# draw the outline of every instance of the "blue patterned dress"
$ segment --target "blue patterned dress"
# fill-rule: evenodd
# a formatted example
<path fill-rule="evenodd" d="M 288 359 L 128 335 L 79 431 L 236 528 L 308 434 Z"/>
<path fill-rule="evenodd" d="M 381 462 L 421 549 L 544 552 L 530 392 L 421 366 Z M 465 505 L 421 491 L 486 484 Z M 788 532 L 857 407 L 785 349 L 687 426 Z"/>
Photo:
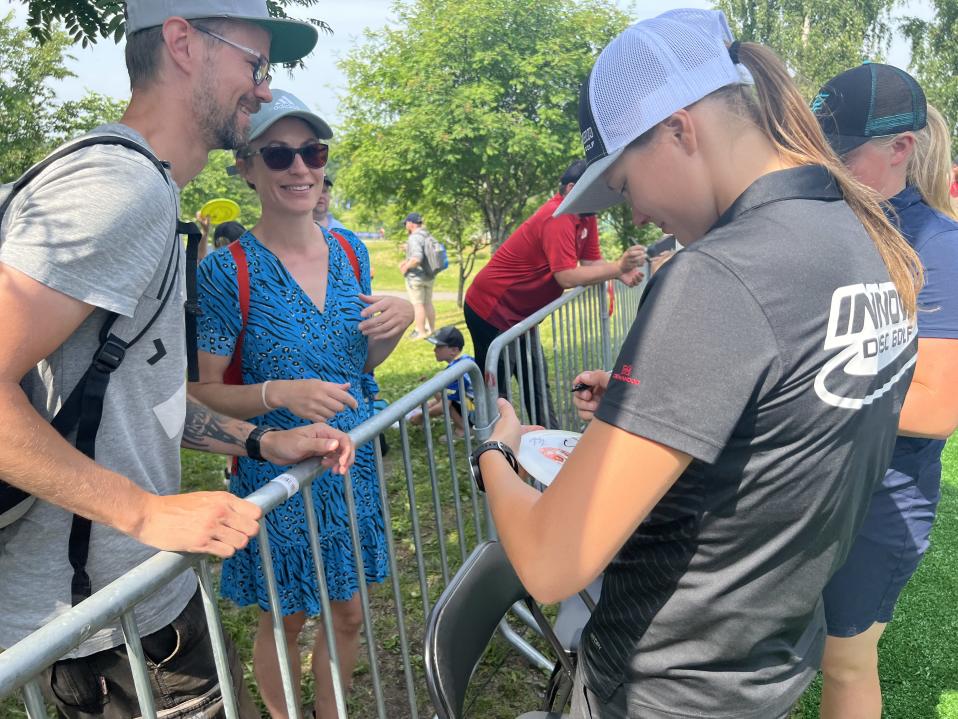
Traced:
<path fill-rule="evenodd" d="M 337 240 L 324 231 L 329 250 L 329 276 L 324 312 L 317 307 L 275 255 L 248 232 L 240 240 L 247 257 L 250 280 L 250 309 L 243 347 L 243 384 L 258 384 L 266 380 L 315 378 L 336 383 L 351 383 L 350 393 L 358 400 L 358 409 L 347 408 L 327 421 L 331 426 L 347 432 L 370 417 L 375 386 L 370 377 L 362 372 L 367 359 L 368 342 L 357 327 L 362 306 L 356 295 L 370 292 L 369 252 L 351 232 L 344 231 L 361 265 L 361 289 L 349 259 Z M 299 493 L 266 516 L 266 520 L 283 614 L 305 611 L 310 615 L 320 614 L 320 596 L 308 540 L 304 503 Z M 199 350 L 231 357 L 242 322 L 238 296 L 236 263 L 226 248 L 207 256 L 198 269 L 198 295 L 203 314 L 199 317 Z M 331 600 L 346 601 L 359 591 L 342 477 L 327 471 L 312 483 L 327 583 Z M 369 444 L 357 449 L 355 464 L 351 471 L 367 582 L 380 582 L 388 575 L 388 558 L 373 447 Z M 262 571 L 258 539 L 252 538 L 247 547 L 223 562 L 222 595 L 242 606 L 255 603 L 268 610 L 268 595 Z M 243 498 L 288 468 L 240 458 L 238 475 L 231 478 L 230 490 Z M 310 424 L 284 408 L 250 419 L 254 423 L 286 428 Z"/>

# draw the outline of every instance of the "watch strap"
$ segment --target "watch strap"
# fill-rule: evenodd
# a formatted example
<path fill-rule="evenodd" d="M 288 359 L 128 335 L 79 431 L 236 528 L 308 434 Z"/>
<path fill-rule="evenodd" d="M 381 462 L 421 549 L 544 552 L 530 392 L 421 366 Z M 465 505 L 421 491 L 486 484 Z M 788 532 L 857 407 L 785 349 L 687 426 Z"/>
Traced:
<path fill-rule="evenodd" d="M 478 446 L 473 452 L 471 459 L 473 474 L 477 487 L 480 491 L 485 492 L 484 482 L 481 473 L 479 462 L 481 455 L 488 451 L 497 451 L 504 455 L 513 470 L 518 473 L 519 469 L 519 465 L 514 453 L 510 447 L 501 441 L 486 441 Z"/>
<path fill-rule="evenodd" d="M 265 461 L 261 453 L 261 439 L 267 432 L 276 431 L 276 427 L 262 426 L 256 426 L 249 435 L 245 442 L 245 446 L 248 458 L 258 461 Z"/>

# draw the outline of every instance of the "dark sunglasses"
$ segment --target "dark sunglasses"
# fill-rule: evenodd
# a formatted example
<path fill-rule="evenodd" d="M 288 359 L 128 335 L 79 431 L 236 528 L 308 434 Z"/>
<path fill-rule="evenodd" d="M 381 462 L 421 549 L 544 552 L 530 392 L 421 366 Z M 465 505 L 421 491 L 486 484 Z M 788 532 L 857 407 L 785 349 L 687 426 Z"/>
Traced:
<path fill-rule="evenodd" d="M 329 145 L 319 142 L 313 142 L 297 148 L 281 145 L 275 145 L 267 146 L 245 153 L 244 157 L 248 158 L 257 153 L 261 155 L 264 163 L 270 170 L 281 171 L 289 169 L 295 161 L 296 155 L 300 155 L 307 167 L 314 169 L 322 168 L 328 163 Z"/>

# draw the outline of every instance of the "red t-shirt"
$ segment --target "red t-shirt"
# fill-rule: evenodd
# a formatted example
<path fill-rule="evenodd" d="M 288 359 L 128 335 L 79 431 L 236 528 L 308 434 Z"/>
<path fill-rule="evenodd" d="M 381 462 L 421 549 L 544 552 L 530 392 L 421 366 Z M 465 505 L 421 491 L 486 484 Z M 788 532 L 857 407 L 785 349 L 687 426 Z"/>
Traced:
<path fill-rule="evenodd" d="M 466 294 L 466 302 L 475 313 L 497 328 L 505 330 L 561 296 L 563 289 L 552 276 L 557 272 L 576 268 L 580 260 L 595 261 L 602 259 L 598 241 L 598 230 L 595 216 L 564 215 L 553 217 L 553 213 L 564 198 L 557 194 L 543 205 L 512 234 L 493 255 L 490 261 L 477 275 Z"/>
<path fill-rule="evenodd" d="M 950 191 L 951 197 L 958 198 L 958 179 L 951 184 Z"/>

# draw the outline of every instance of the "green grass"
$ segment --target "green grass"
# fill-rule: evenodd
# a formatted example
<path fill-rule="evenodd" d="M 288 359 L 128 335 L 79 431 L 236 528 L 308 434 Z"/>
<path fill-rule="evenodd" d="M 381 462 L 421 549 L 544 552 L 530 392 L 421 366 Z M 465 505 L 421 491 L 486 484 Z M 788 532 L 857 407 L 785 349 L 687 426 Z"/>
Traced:
<path fill-rule="evenodd" d="M 373 286 L 374 290 L 401 290 L 405 288 L 405 282 L 397 267 L 406 258 L 398 245 L 389 240 L 364 240 L 369 251 L 374 273 Z M 458 292 L 458 266 L 451 254 L 449 268 L 437 275 L 434 287 L 434 292 Z M 466 288 L 476 274 L 488 261 L 490 255 L 487 248 L 478 257 L 472 272 L 466 283 Z"/>

